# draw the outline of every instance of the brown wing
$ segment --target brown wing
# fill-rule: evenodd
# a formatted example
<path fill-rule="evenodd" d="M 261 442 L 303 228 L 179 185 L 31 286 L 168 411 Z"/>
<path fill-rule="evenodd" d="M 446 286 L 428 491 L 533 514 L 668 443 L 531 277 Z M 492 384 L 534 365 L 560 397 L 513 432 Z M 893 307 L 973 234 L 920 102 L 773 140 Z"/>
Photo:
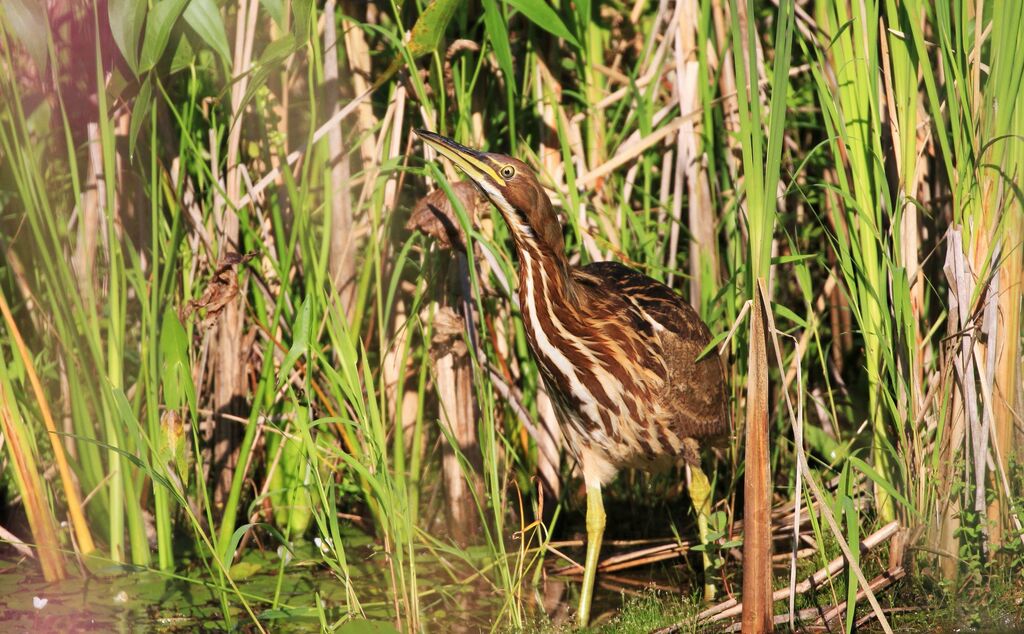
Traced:
<path fill-rule="evenodd" d="M 649 316 L 669 331 L 687 340 L 699 341 L 702 350 L 711 339 L 711 334 L 694 309 L 670 288 L 648 276 L 619 262 L 604 261 L 590 264 L 578 270 L 586 275 L 598 278 L 607 291 L 629 297 Z"/>
<path fill-rule="evenodd" d="M 606 293 L 623 296 L 633 320 L 650 318 L 665 329 L 656 334 L 651 328 L 647 336 L 658 336 L 667 371 L 661 400 L 673 414 L 672 429 L 682 437 L 709 439 L 724 436 L 728 431 L 728 416 L 725 393 L 724 370 L 719 357 L 712 352 L 698 362 L 697 357 L 711 340 L 711 333 L 694 309 L 670 288 L 642 273 L 618 262 L 595 262 L 580 269 L 576 280 Z"/>

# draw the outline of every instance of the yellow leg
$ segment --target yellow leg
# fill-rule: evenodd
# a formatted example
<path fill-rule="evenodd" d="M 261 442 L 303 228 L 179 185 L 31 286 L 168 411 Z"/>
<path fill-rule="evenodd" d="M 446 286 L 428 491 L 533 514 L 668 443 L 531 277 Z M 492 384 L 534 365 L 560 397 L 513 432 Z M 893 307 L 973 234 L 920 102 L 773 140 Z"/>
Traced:
<path fill-rule="evenodd" d="M 590 611 L 597 568 L 606 519 L 600 487 L 587 487 L 587 514 L 586 518 L 587 536 L 587 548 L 582 589 L 577 620 L 579 627 L 585 627 L 589 624 Z"/>
<path fill-rule="evenodd" d="M 713 570 L 710 555 L 708 551 L 708 520 L 711 509 L 711 496 L 712 492 L 710 483 L 707 477 L 699 467 L 688 466 L 690 480 L 688 488 L 692 503 L 697 516 L 697 524 L 700 541 L 704 548 L 702 555 L 705 579 L 704 590 L 704 601 L 709 602 L 714 600 L 716 593 L 716 588 L 713 582 Z"/>

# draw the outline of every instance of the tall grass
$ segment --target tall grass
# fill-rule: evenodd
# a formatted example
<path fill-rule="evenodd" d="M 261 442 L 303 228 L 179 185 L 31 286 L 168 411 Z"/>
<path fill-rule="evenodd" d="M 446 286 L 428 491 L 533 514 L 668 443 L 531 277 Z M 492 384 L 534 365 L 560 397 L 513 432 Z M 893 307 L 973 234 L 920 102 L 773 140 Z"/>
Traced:
<path fill-rule="evenodd" d="M 403 629 L 427 629 L 434 606 L 457 607 L 467 595 L 489 596 L 487 619 L 520 628 L 537 612 L 536 585 L 553 554 L 545 547 L 581 514 L 572 472 L 514 305 L 515 268 L 506 228 L 498 218 L 455 195 L 455 172 L 428 162 L 410 129 L 427 126 L 474 147 L 516 154 L 534 165 L 562 215 L 572 262 L 617 258 L 675 286 L 699 309 L 726 348 L 735 427 L 733 449 L 713 473 L 727 523 L 746 518 L 747 538 L 770 550 L 769 503 L 801 504 L 822 563 L 843 551 L 854 560 L 843 591 L 852 600 L 879 564 L 980 589 L 999 561 L 1020 566 L 1020 450 L 1023 113 L 1017 103 L 1024 71 L 1024 10 L 1012 2 L 743 2 L 530 2 L 518 0 L 218 4 L 209 0 L 44 4 L 9 0 L 0 19 L 0 298 L 9 309 L 0 341 L 0 405 L 6 474 L 27 518 L 5 501 L 47 578 L 59 579 L 73 560 L 126 562 L 218 586 L 225 625 L 296 607 L 314 611 L 327 629 L 354 618 L 387 618 Z M 232 567 L 256 548 L 281 549 L 277 596 L 303 539 L 317 539 L 314 561 L 344 588 L 344 601 L 293 606 L 243 591 Z M 448 195 L 470 258 L 405 225 L 415 204 L 435 186 Z M 858 540 L 895 517 L 906 530 L 885 564 L 859 558 Z M 771 573 L 725 564 L 726 579 L 757 578 L 763 618 L 770 605 Z M 628 474 L 608 491 L 612 503 L 639 499 L 650 489 Z M 478 529 L 468 540 L 450 526 L 453 508 L 473 514 Z M 359 533 L 373 535 L 377 556 L 366 562 Z M 50 479 L 43 466 L 69 464 Z M 445 488 L 442 473 L 466 482 Z"/>

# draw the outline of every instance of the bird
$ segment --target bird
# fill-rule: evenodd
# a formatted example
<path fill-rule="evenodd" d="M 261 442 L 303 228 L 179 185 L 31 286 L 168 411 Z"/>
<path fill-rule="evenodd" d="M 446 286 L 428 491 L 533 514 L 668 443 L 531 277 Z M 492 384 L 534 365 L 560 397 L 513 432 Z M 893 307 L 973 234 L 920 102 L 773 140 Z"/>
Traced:
<path fill-rule="evenodd" d="M 606 519 L 601 490 L 624 468 L 659 471 L 684 463 L 690 475 L 689 494 L 697 514 L 701 542 L 707 544 L 711 486 L 701 467 L 701 446 L 720 446 L 729 434 L 724 367 L 717 354 L 700 355 L 712 340 L 710 330 L 695 310 L 668 286 L 617 261 L 598 261 L 579 267 L 570 264 L 558 218 L 534 171 L 527 164 L 511 156 L 474 150 L 428 130 L 415 130 L 424 143 L 459 167 L 495 206 L 509 229 L 518 260 L 518 293 L 521 316 L 530 349 L 553 404 L 567 448 L 578 463 L 585 484 L 587 544 L 583 579 L 576 619 L 579 627 L 587 627 Z M 705 598 L 713 594 L 708 553 L 704 548 Z"/>

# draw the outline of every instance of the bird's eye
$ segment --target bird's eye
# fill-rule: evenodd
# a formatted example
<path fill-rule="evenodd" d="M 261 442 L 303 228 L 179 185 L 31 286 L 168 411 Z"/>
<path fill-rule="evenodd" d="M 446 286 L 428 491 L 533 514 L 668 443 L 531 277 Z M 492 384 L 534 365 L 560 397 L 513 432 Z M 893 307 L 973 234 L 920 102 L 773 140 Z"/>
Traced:
<path fill-rule="evenodd" d="M 501 168 L 500 173 L 501 177 L 505 179 L 510 179 L 515 176 L 516 171 L 514 167 L 510 165 L 507 165 Z"/>

